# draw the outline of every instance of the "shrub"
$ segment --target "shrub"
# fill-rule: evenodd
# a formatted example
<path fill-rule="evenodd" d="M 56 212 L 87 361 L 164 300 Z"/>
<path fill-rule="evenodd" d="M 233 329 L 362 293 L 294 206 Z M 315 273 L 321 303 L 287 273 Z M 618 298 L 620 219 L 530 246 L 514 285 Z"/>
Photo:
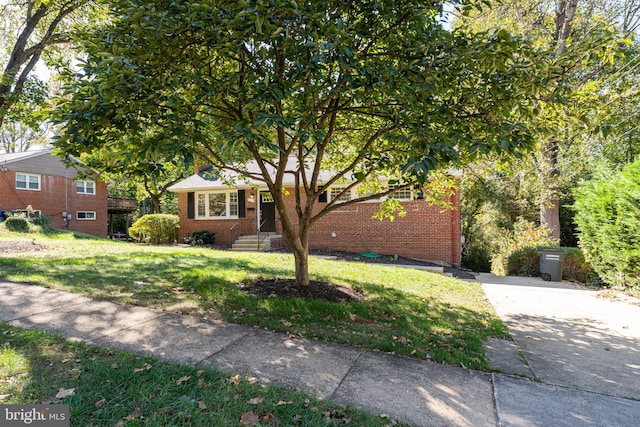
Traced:
<path fill-rule="evenodd" d="M 9 216 L 4 222 L 6 228 L 11 231 L 18 232 L 29 232 L 29 223 L 27 219 L 21 216 Z"/>
<path fill-rule="evenodd" d="M 640 288 L 640 235 L 638 231 L 640 227 L 640 160 L 627 165 L 622 171 L 601 171 L 592 179 L 583 183 L 574 191 L 575 201 L 574 208 L 576 212 L 575 220 L 577 225 L 580 243 L 585 258 L 605 283 L 622 288 Z"/>
<path fill-rule="evenodd" d="M 191 234 L 191 245 L 197 246 L 212 245 L 215 243 L 215 233 L 207 230 L 203 230 L 201 231 L 196 231 Z"/>
<path fill-rule="evenodd" d="M 535 248 L 544 247 L 553 247 L 557 246 L 557 242 L 554 238 L 550 237 L 550 230 L 545 226 L 536 226 L 531 222 L 521 219 L 514 224 L 514 230 L 511 234 L 507 235 L 501 243 L 499 252 L 492 258 L 491 267 L 492 273 L 502 276 L 509 274 L 509 258 L 516 252 L 526 248 L 535 250 Z M 518 255 L 524 259 L 531 259 L 531 253 L 526 251 Z"/>
<path fill-rule="evenodd" d="M 519 249 L 509 254 L 507 258 L 507 274 L 521 276 L 536 277 L 540 275 L 539 265 L 540 261 L 540 256 L 536 247 L 528 247 Z"/>
<path fill-rule="evenodd" d="M 467 268 L 477 272 L 489 272 L 491 269 L 491 260 L 489 251 L 486 247 L 479 245 L 468 245 L 468 246 L 462 255 L 462 265 Z"/>
<path fill-rule="evenodd" d="M 139 241 L 154 244 L 167 244 L 176 242 L 178 238 L 179 220 L 178 215 L 156 214 L 151 214 L 140 217 L 129 229 L 129 235 L 135 238 Z"/>
<path fill-rule="evenodd" d="M 562 279 L 583 283 L 593 283 L 596 277 L 596 274 L 586 261 L 580 249 L 571 247 L 563 247 L 559 249 L 565 252 Z M 537 251 L 545 247 L 528 247 L 517 250 L 508 257 L 507 264 L 507 274 L 512 275 L 535 277 L 539 276 L 540 255 Z"/>
<path fill-rule="evenodd" d="M 562 249 L 565 253 L 563 265 L 563 279 L 570 280 L 582 283 L 595 283 L 597 277 L 596 273 L 586 260 L 582 251 L 580 248 L 564 247 Z"/>
<path fill-rule="evenodd" d="M 30 220 L 33 225 L 38 225 L 45 228 L 50 226 L 51 219 L 49 216 L 41 215 L 36 217 L 35 217 Z"/>

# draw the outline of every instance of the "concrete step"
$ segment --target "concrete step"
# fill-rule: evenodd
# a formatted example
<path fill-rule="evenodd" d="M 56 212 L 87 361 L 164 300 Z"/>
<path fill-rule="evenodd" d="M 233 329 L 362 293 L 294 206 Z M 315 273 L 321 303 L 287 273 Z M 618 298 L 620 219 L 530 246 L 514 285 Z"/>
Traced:
<path fill-rule="evenodd" d="M 232 246 L 231 250 L 238 251 L 269 251 L 271 246 L 270 245 L 270 240 L 273 238 L 278 238 L 281 236 L 274 234 L 263 234 L 259 235 L 252 235 L 240 236 Z"/>
<path fill-rule="evenodd" d="M 236 251 L 268 251 L 270 248 L 270 244 L 267 242 L 259 244 L 255 243 L 234 243 L 231 248 L 231 250 Z"/>

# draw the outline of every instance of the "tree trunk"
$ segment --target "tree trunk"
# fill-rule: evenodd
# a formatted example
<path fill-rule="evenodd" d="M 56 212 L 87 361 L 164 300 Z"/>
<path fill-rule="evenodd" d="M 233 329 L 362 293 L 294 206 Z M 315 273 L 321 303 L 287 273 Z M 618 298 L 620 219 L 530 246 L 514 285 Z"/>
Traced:
<path fill-rule="evenodd" d="M 558 157 L 559 145 L 555 137 L 551 137 L 544 142 L 542 146 L 541 177 L 542 194 L 540 208 L 540 221 L 541 225 L 546 225 L 551 231 L 551 236 L 558 240 L 560 239 L 559 198 L 559 181 L 560 172 L 558 166 Z"/>
<path fill-rule="evenodd" d="M 542 194 L 540 208 L 540 219 L 541 225 L 546 225 L 551 231 L 551 235 L 559 241 L 560 237 L 559 196 L 559 180 L 560 172 L 558 166 L 559 144 L 557 137 L 553 136 L 543 142 L 541 150 L 541 172 Z M 558 0 L 556 6 L 555 31 L 553 36 L 555 44 L 555 58 L 559 58 L 567 52 L 567 42 L 571 34 L 572 24 L 577 10 L 578 0 Z"/>
<path fill-rule="evenodd" d="M 151 197 L 152 203 L 152 207 L 154 215 L 155 214 L 159 214 L 161 213 L 160 200 L 160 196 L 158 195 L 152 195 Z"/>
<path fill-rule="evenodd" d="M 300 227 L 293 224 L 288 219 L 281 222 L 283 229 L 283 239 L 290 249 L 294 257 L 295 267 L 295 278 L 296 284 L 303 286 L 310 286 L 309 268 L 308 259 L 308 240 L 310 227 Z M 300 222 L 304 222 L 304 218 L 299 218 Z"/>
<path fill-rule="evenodd" d="M 295 261 L 295 276 L 296 284 L 303 286 L 310 286 L 309 270 L 308 259 L 308 248 L 304 248 L 306 249 L 300 250 L 292 249 Z"/>

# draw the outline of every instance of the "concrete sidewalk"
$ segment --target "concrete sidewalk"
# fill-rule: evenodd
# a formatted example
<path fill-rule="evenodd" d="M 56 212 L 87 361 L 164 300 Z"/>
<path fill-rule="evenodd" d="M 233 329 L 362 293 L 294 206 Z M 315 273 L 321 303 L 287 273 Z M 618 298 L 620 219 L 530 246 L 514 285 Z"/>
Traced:
<path fill-rule="evenodd" d="M 536 383 L 526 379 L 500 374 L 491 374 L 330 343 L 286 336 L 268 331 L 143 308 L 92 300 L 81 296 L 40 287 L 0 282 L 0 320 L 18 327 L 52 330 L 93 345 L 104 346 L 150 355 L 178 363 L 210 367 L 227 372 L 251 375 L 263 382 L 295 387 L 338 402 L 355 406 L 377 414 L 387 414 L 394 419 L 417 426 L 517 426 L 638 425 L 640 421 L 640 402 L 552 385 Z"/>

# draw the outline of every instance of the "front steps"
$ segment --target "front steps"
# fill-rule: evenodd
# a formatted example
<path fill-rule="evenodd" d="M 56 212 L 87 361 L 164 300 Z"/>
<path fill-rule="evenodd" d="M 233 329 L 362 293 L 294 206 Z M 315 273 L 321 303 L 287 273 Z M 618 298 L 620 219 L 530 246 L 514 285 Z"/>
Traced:
<path fill-rule="evenodd" d="M 230 250 L 237 251 L 260 252 L 265 252 L 271 250 L 271 239 L 282 237 L 274 233 L 261 233 L 258 235 L 254 235 L 240 236 L 232 246 Z"/>

